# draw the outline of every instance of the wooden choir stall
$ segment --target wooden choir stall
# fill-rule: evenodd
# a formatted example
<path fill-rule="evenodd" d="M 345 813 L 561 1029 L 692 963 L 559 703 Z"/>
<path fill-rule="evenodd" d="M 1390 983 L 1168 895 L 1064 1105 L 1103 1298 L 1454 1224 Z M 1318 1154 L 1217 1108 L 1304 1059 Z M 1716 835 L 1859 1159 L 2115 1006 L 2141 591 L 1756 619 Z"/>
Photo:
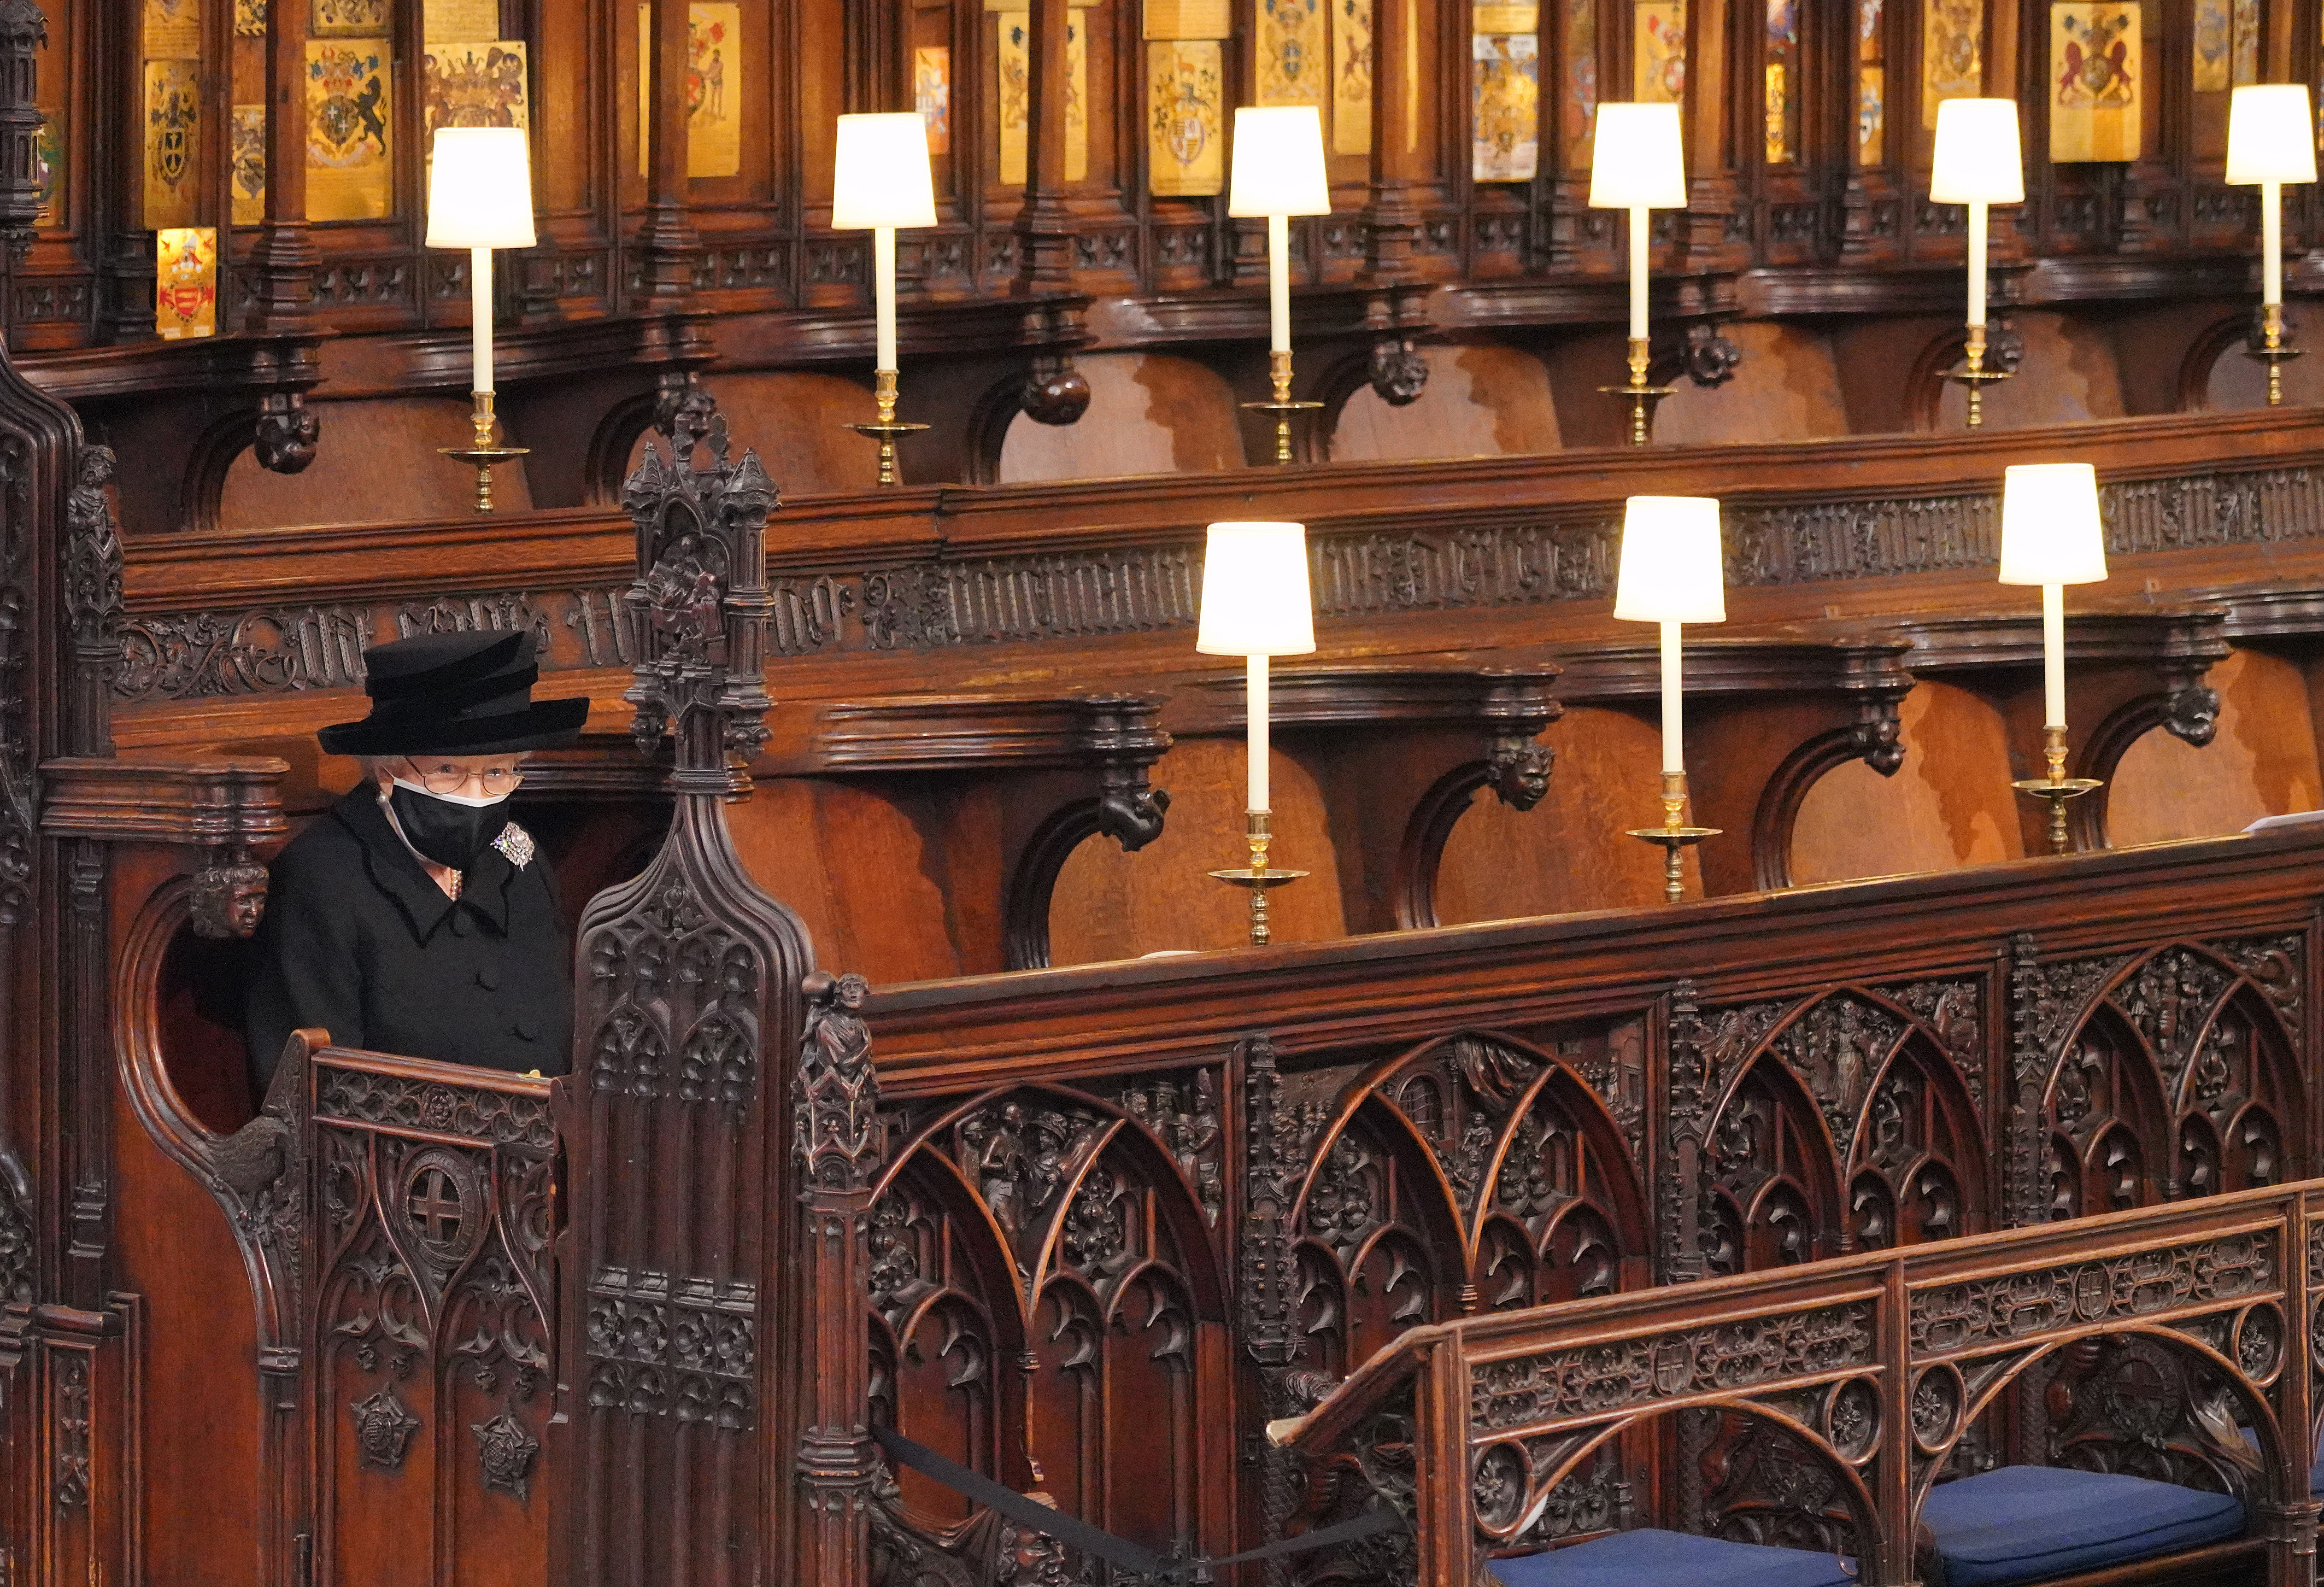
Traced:
<path fill-rule="evenodd" d="M 2238 92 L 2324 86 L 2324 0 L 0 0 L 0 1587 L 2315 1587 L 2324 1468 L 2324 226 L 2313 180 L 2246 171 L 2229 140 Z M 463 1067 L 301 1029 L 262 1088 L 244 1030 L 272 860 L 371 772 L 315 737 L 365 709 L 366 650 L 416 635 L 528 633 L 542 696 L 588 704 L 578 743 L 529 756 L 514 807 L 558 878 L 573 1043 L 533 1074 Z M 1273 530 L 1306 600 L 1289 640 L 1209 633 L 1214 528 Z M 1628 608 L 1625 537 L 1668 497 L 1701 503 L 1711 607 Z M 2011 469 L 2081 465 L 2089 571 L 2008 568 Z M 1594 131 L 1616 106 L 1673 134 L 1669 190 L 1592 203 Z M 1232 190 L 1236 111 L 1294 112 L 1316 168 L 1264 201 Z M 1965 185 L 1939 158 L 1942 106 L 2003 106 L 2024 150 Z M 910 168 L 847 174 L 858 116 L 902 126 Z M 2304 90 L 2282 167 L 2318 141 Z"/>
<path fill-rule="evenodd" d="M 116 534 L 98 451 L 63 407 L 9 375 L 0 410 L 9 496 L 14 847 L 3 1306 L 8 1568 L 29 1581 L 1048 1583 L 1129 1578 L 881 1454 L 883 1428 L 1163 1557 L 1215 1558 L 1389 1507 L 1392 1529 L 1215 1578 L 1468 1582 L 1482 1564 L 1639 1527 L 1842 1555 L 1881 1587 L 1929 1579 L 1918 1517 L 1950 1481 L 2034 1465 L 2146 1477 L 2233 1510 L 2226 1536 L 2117 1568 L 2109 1580 L 2310 1580 L 2319 1162 L 2319 829 L 2106 846 L 2125 823 L 2218 736 L 2303 677 L 2317 634 L 2304 428 L 2187 427 L 2190 453 L 2231 432 L 2258 458 L 2175 464 L 2174 499 L 2259 503 L 2204 521 L 2280 546 L 2277 577 L 2230 587 L 2205 544 L 2126 551 L 2126 567 L 2216 595 L 2074 618 L 2076 761 L 2115 784 L 2060 857 L 2029 814 L 2000 861 L 1806 886 L 1784 869 L 1844 861 L 1849 812 L 1818 814 L 1825 780 L 1862 773 L 1904 844 L 1948 841 L 1895 788 L 1914 759 L 1969 753 L 1962 716 L 2030 745 L 2038 639 L 1975 604 L 1989 548 L 1885 620 L 1794 617 L 1840 589 L 1822 567 L 1773 570 L 1704 651 L 1701 806 L 1733 829 L 1668 908 L 1652 854 L 1620 861 L 1575 795 L 1620 807 L 1621 728 L 1653 709 L 1651 661 L 1599 619 L 1528 644 L 1519 607 L 1424 608 L 1370 619 L 1376 648 L 1281 669 L 1283 835 L 1314 875 L 1282 893 L 1277 946 L 1231 947 L 1242 910 L 1148 863 L 1206 808 L 1180 868 L 1222 846 L 1239 722 L 1217 670 L 1188 670 L 1189 612 L 1077 643 L 1140 693 L 901 681 L 877 647 L 817 664 L 784 656 L 788 604 L 822 585 L 761 462 L 705 403 L 652 438 L 624 494 L 632 569 L 612 583 L 612 517 L 510 519 L 493 534 L 557 533 L 576 588 L 614 589 L 618 656 L 570 623 L 550 664 L 604 706 L 580 748 L 541 756 L 523 797 L 574 893 L 576 1038 L 569 1076 L 504 1076 L 297 1038 L 264 1098 L 248 1090 L 238 1002 L 269 851 L 331 796 L 304 734 L 352 700 L 345 672 L 270 688 L 315 656 L 158 652 L 161 580 L 264 579 L 356 553 L 327 534 L 254 543 L 237 567 L 190 571 Z M 1554 541 L 1602 590 L 1610 524 L 1594 515 Z M 2136 475 L 2109 487 L 2118 543 L 2146 500 Z M 2006 798 L 1943 783 L 1997 834 Z M 1989 537 L 1991 498 L 1954 487 L 1952 512 Z M 1496 877 L 1563 844 L 1589 865 Z M 1955 694 L 1951 740 L 1913 701 Z M 1554 876 L 1607 890 L 1534 904 Z"/>

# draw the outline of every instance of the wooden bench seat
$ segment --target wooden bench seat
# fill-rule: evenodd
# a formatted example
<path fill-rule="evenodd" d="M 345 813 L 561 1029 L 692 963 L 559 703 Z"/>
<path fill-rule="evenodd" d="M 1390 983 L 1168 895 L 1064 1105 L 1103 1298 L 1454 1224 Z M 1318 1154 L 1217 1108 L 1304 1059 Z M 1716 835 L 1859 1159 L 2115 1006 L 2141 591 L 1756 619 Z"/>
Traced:
<path fill-rule="evenodd" d="M 2020 1587 L 2137 1565 L 2183 1563 L 2179 1556 L 2240 1538 L 2246 1528 L 2246 1509 L 2236 1497 L 2126 1475 L 2055 1467 L 2011 1464 L 1936 1487 L 1923 1506 L 1917 1570 L 1923 1587 Z M 1564 1548 L 1494 1561 L 1489 1568 L 1503 1587 L 1858 1587 L 1858 1563 L 1846 1555 L 1641 1527 L 1601 1536 Z"/>

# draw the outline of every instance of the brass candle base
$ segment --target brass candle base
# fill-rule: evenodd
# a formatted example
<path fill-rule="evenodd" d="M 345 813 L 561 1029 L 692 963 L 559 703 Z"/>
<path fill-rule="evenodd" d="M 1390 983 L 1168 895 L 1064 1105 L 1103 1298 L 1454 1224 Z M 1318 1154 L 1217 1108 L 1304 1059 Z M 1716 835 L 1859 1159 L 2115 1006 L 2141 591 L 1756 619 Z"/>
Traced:
<path fill-rule="evenodd" d="M 2067 802 L 2105 786 L 2101 780 L 2065 777 L 2064 769 L 2067 752 L 2064 727 L 2051 724 L 2045 727 L 2044 754 L 2047 766 L 2046 777 L 2015 780 L 2011 786 L 2020 793 L 2046 801 L 2049 807 L 2047 835 L 2052 853 L 2061 855 L 2069 853 L 2070 845 L 2067 817 Z"/>
<path fill-rule="evenodd" d="M 1628 370 L 1629 378 L 1627 384 L 1600 386 L 1598 391 L 1625 400 L 1629 408 L 1628 445 L 1643 447 L 1650 443 L 1655 411 L 1659 402 L 1674 393 L 1675 388 L 1654 386 L 1648 383 L 1649 344 L 1646 339 L 1633 338 L 1628 341 Z"/>
<path fill-rule="evenodd" d="M 1227 883 L 1250 889 L 1250 941 L 1252 946 L 1266 946 L 1272 939 L 1268 920 L 1268 892 L 1308 874 L 1305 871 L 1270 869 L 1267 857 L 1271 839 L 1268 810 L 1248 811 L 1246 840 L 1250 861 L 1248 866 L 1209 872 L 1209 875 Z"/>
<path fill-rule="evenodd" d="M 1985 369 L 1984 359 L 1987 347 L 1986 327 L 1969 326 L 1962 368 L 1949 372 L 1945 378 L 1966 387 L 1967 408 L 1966 425 L 1971 429 L 1980 428 L 1982 421 L 1982 392 L 1985 385 L 2011 378 L 2011 371 Z"/>
<path fill-rule="evenodd" d="M 1270 378 L 1273 393 L 1271 401 L 1240 403 L 1242 409 L 1276 415 L 1276 464 L 1288 465 L 1294 462 L 1292 420 L 1295 414 L 1320 411 L 1324 405 L 1318 401 L 1292 400 L 1289 395 L 1292 383 L 1291 353 L 1285 351 L 1270 351 Z"/>
<path fill-rule="evenodd" d="M 2246 355 L 2267 364 L 2267 405 L 2280 406 L 2282 399 L 2282 365 L 2284 361 L 2301 356 L 2301 349 L 2284 346 L 2282 311 L 2280 303 L 2263 306 L 2262 346 L 2246 348 Z"/>
<path fill-rule="evenodd" d="M 473 441 L 469 447 L 438 448 L 439 454 L 475 467 L 477 481 L 475 512 L 490 514 L 494 510 L 491 470 L 498 465 L 529 454 L 529 448 L 493 445 L 496 422 L 493 392 L 475 392 L 472 414 Z"/>
<path fill-rule="evenodd" d="M 895 418 L 898 396 L 898 372 L 890 369 L 875 371 L 876 421 L 849 424 L 845 427 L 878 442 L 877 485 L 890 488 L 898 484 L 896 443 L 899 437 L 928 429 L 927 423 L 898 422 Z"/>
<path fill-rule="evenodd" d="M 1665 852 L 1665 896 L 1666 902 L 1676 903 L 1683 899 L 1683 860 L 1684 849 L 1721 833 L 1721 829 L 1687 826 L 1683 817 L 1687 797 L 1685 773 L 1663 773 L 1662 801 L 1665 819 L 1661 826 L 1628 830 L 1627 835 L 1663 846 Z"/>

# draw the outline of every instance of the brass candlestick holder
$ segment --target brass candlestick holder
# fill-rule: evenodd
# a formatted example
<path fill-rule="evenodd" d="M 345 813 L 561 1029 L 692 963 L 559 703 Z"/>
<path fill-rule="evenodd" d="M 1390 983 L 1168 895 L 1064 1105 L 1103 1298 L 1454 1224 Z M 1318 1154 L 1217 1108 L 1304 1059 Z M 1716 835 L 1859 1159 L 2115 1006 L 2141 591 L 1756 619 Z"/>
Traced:
<path fill-rule="evenodd" d="M 1293 415 L 1322 410 L 1323 402 L 1291 400 L 1292 356 L 1288 351 L 1270 351 L 1270 377 L 1274 398 L 1269 401 L 1242 403 L 1243 409 L 1276 415 L 1276 464 L 1287 466 L 1295 461 L 1291 427 Z"/>
<path fill-rule="evenodd" d="M 1268 892 L 1308 874 L 1305 871 L 1270 869 L 1268 859 L 1270 838 L 1270 812 L 1263 810 L 1248 811 L 1246 838 L 1250 857 L 1249 866 L 1213 871 L 1207 874 L 1226 883 L 1250 889 L 1250 939 L 1251 946 L 1267 946 L 1270 940 Z"/>
<path fill-rule="evenodd" d="M 895 418 L 898 395 L 898 372 L 890 368 L 875 371 L 875 401 L 878 414 L 874 422 L 849 424 L 845 427 L 878 441 L 878 486 L 891 487 L 898 484 L 896 440 L 899 437 L 928 429 L 927 423 L 899 422 Z"/>
<path fill-rule="evenodd" d="M 494 510 L 491 470 L 498 465 L 529 454 L 529 448 L 494 445 L 496 423 L 493 392 L 475 392 L 472 412 L 473 441 L 469 447 L 438 448 L 440 455 L 475 467 L 477 483 L 475 510 L 479 513 L 491 513 Z"/>
<path fill-rule="evenodd" d="M 2011 786 L 2020 793 L 2048 802 L 2048 839 L 2052 853 L 2061 855 L 2070 852 L 2066 810 L 2068 801 L 2104 786 L 2102 780 L 2065 777 L 2064 770 L 2067 751 L 2065 727 L 2051 724 L 2045 727 L 2044 754 L 2047 766 L 2046 777 L 2015 780 Z"/>
<path fill-rule="evenodd" d="M 1962 368 L 1948 372 L 1946 379 L 1966 386 L 1967 411 L 1967 428 L 1980 428 L 1982 421 L 1982 392 L 1985 385 L 2010 378 L 2011 371 L 1985 369 L 1984 362 L 1987 348 L 1987 330 L 1984 325 L 1972 325 L 1968 328 Z"/>
<path fill-rule="evenodd" d="M 2263 305 L 2260 346 L 2246 346 L 2246 355 L 2267 364 L 2267 405 L 2281 406 L 2282 397 L 2282 365 L 2284 361 L 2300 356 L 2302 350 L 2284 345 L 2282 309 L 2280 304 Z"/>
<path fill-rule="evenodd" d="M 1628 402 L 1629 410 L 1628 445 L 1643 447 L 1650 443 L 1655 411 L 1659 402 L 1674 393 L 1674 388 L 1655 386 L 1648 383 L 1649 342 L 1643 338 L 1629 338 L 1628 358 L 1628 383 L 1598 387 L 1601 392 L 1614 395 Z"/>
<path fill-rule="evenodd" d="M 1665 850 L 1665 894 L 1666 902 L 1676 903 L 1683 899 L 1683 858 L 1684 849 L 1720 833 L 1721 829 L 1684 825 L 1683 812 L 1687 798 L 1686 775 L 1683 772 L 1664 772 L 1662 781 L 1663 826 L 1628 831 L 1628 835 L 1662 846 Z"/>

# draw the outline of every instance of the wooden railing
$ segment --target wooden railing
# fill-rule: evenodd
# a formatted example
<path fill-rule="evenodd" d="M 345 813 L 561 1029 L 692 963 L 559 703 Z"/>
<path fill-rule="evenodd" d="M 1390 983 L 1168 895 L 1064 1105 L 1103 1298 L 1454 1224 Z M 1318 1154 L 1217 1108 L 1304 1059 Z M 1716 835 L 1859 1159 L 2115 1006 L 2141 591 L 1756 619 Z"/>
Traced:
<path fill-rule="evenodd" d="M 2317 1356 L 2309 1329 L 2324 1281 L 2324 1180 L 1636 1295 L 1595 1298 L 1413 1329 L 1363 1364 L 1314 1412 L 1281 1432 L 1328 1486 L 1348 1478 L 1408 1515 L 1423 1587 L 1471 1587 L 1485 1560 L 1611 1528 L 1608 1509 L 1579 1499 L 1582 1490 L 1637 1474 L 1637 1507 L 1657 1524 L 1731 1536 L 1808 1540 L 1857 1558 L 1867 1587 L 1916 1582 L 1914 1527 L 1932 1486 L 1993 1463 L 2068 1464 L 2159 1477 L 2234 1493 L 2246 1506 L 2246 1544 L 2264 1544 L 2272 1582 L 2310 1580 L 2319 1505 L 2309 1490 Z M 1682 1430 L 1656 1441 L 1652 1425 L 1667 1416 Z"/>
<path fill-rule="evenodd" d="M 1300 1373 L 1343 1374 L 1406 1331 L 1478 1314 L 1747 1272 L 1780 1289 L 1788 1265 L 2274 1184 L 2316 1171 L 2313 913 L 2324 889 L 2324 844 L 2282 834 L 1785 894 L 876 990 L 867 1002 L 890 1141 L 871 1213 L 874 1410 L 910 1435 L 1023 1488 L 1041 1479 L 1064 1506 L 1151 1546 L 1221 1545 L 1287 1518 L 1297 1484 L 1264 1458 L 1242 1476 L 1207 1445 L 1223 1404 L 1244 1434 L 1296 1406 Z M 974 1553 L 951 1502 L 908 1474 L 880 1520 L 899 1561 Z"/>

